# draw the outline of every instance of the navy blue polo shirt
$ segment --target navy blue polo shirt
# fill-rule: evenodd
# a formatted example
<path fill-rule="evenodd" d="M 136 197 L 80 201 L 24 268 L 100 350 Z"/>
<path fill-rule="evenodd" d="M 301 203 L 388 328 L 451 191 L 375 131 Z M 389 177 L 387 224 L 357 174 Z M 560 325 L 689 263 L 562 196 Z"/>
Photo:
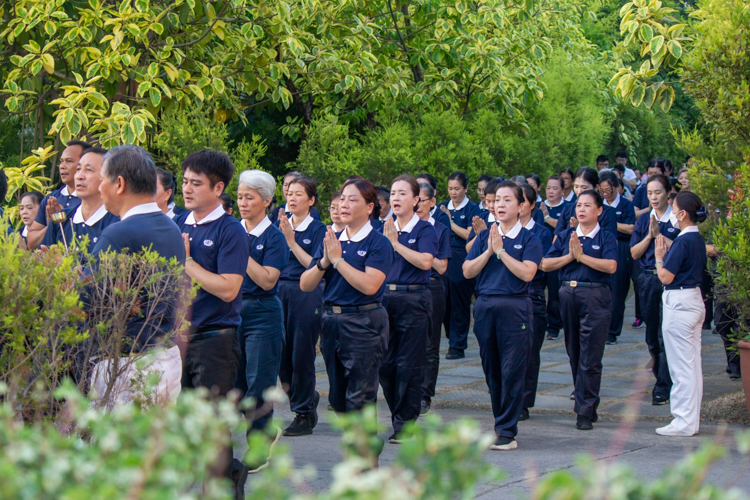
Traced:
<path fill-rule="evenodd" d="M 476 277 L 476 289 L 478 296 L 528 296 L 530 285 L 513 274 L 497 256 L 491 256 L 485 266 Z M 523 228 L 518 221 L 516 225 L 507 235 L 502 236 L 503 240 L 503 247 L 510 257 L 520 261 L 532 261 L 538 265 L 541 261 L 543 256 L 542 244 L 538 237 L 528 230 Z M 474 260 L 488 249 L 489 228 L 479 234 L 467 257 L 467 260 Z"/>
<path fill-rule="evenodd" d="M 309 214 L 294 230 L 295 241 L 308 255 L 312 256 L 317 248 L 321 245 L 326 233 L 326 226 L 320 221 L 315 219 Z M 299 281 L 302 274 L 306 269 L 298 260 L 294 253 L 289 250 L 289 259 L 288 263 L 281 273 L 280 279 L 285 280 L 292 280 Z M 273 224 L 277 229 L 280 224 L 278 220 Z"/>
<path fill-rule="evenodd" d="M 552 244 L 552 236 L 546 228 L 532 220 L 530 220 L 528 224 L 524 227 L 538 237 L 542 246 L 542 255 L 546 255 Z M 540 285 L 543 280 L 545 273 L 538 269 L 532 282 Z"/>
<path fill-rule="evenodd" d="M 569 193 L 569 198 L 568 198 L 563 195 L 563 199 L 566 203 L 570 203 L 575 205 L 577 201 L 577 196 L 573 190 Z"/>
<path fill-rule="evenodd" d="M 435 219 L 431 217 L 429 220 L 435 230 L 438 237 L 438 251 L 434 258 L 441 260 L 452 258 L 452 252 L 450 244 L 450 230 L 442 224 L 436 223 Z M 433 268 L 430 272 L 430 278 L 440 278 L 445 275 L 440 274 Z"/>
<path fill-rule="evenodd" d="M 489 227 L 492 223 L 496 222 L 493 214 L 489 211 L 484 211 L 479 214 L 479 216 L 485 223 Z M 465 243 L 472 241 L 476 236 L 475 232 L 472 223 L 469 236 Z"/>
<path fill-rule="evenodd" d="M 615 211 L 617 223 L 629 225 L 635 224 L 635 209 L 632 202 L 626 199 L 625 197 L 618 194 L 618 199 L 615 200 L 616 206 L 612 205 L 606 205 L 612 207 Z M 632 235 L 617 231 L 617 240 L 629 241 Z M 606 199 L 604 204 L 607 204 Z"/>
<path fill-rule="evenodd" d="M 532 218 L 535 222 L 536 223 L 542 225 L 544 224 L 544 215 L 540 209 L 539 210 L 538 205 L 534 208 L 532 212 Z"/>
<path fill-rule="evenodd" d="M 176 217 L 175 222 L 182 233 L 189 235 L 190 253 L 195 262 L 208 271 L 215 274 L 234 274 L 245 276 L 247 264 L 250 255 L 247 234 L 241 223 L 235 218 L 224 211 L 222 206 L 218 205 L 216 209 L 199 223 L 195 223 L 191 212 Z M 238 293 L 232 301 L 226 302 L 200 288 L 193 302 L 190 313 L 192 328 L 198 330 L 204 330 L 238 327 L 241 322 L 242 293 Z"/>
<path fill-rule="evenodd" d="M 44 197 L 41 202 L 36 216 L 34 220 L 44 226 L 47 226 L 46 211 L 49 198 L 52 197 L 56 198 L 63 210 L 70 208 L 74 208 L 80 205 L 81 200 L 69 192 L 68 188 L 65 184 L 63 187 L 53 191 Z"/>
<path fill-rule="evenodd" d="M 703 274 L 707 266 L 706 245 L 696 226 L 689 226 L 676 237 L 664 260 L 663 268 L 675 275 L 673 282 L 663 287 L 667 290 L 698 287 L 702 284 Z"/>
<path fill-rule="evenodd" d="M 155 202 L 132 208 L 126 215 L 124 219 L 104 229 L 92 251 L 94 256 L 106 251 L 123 252 L 139 252 L 145 249 L 150 249 L 169 261 L 174 258 L 180 266 L 185 264 L 185 251 L 180 230 L 169 217 L 160 211 Z M 144 316 L 134 316 L 128 320 L 126 335 L 142 345 L 154 345 L 173 332 L 178 296 L 166 296 L 156 304 L 151 303 L 147 292 L 143 290 L 141 310 L 154 311 L 148 321 Z"/>
<path fill-rule="evenodd" d="M 70 246 L 73 244 L 74 238 L 77 244 L 82 244 L 84 239 L 88 236 L 88 244 L 86 250 L 90 251 L 98 241 L 104 229 L 120 220 L 120 218 L 108 212 L 103 205 L 90 217 L 88 221 L 84 221 L 81 214 L 79 213 L 80 205 L 60 211 L 65 213 L 67 218 L 66 222 L 62 226 L 62 232 L 60 224 L 50 222 L 50 226 L 46 230 L 41 245 L 49 247 L 66 242 Z"/>
<path fill-rule="evenodd" d="M 437 206 L 432 209 L 430 216 L 437 222 L 445 226 L 450 232 L 451 226 L 450 221 L 450 217 L 441 210 Z"/>
<path fill-rule="evenodd" d="M 251 258 L 260 265 L 275 268 L 282 272 L 289 262 L 289 248 L 282 232 L 270 222 L 267 216 L 251 231 L 247 233 L 248 244 Z M 277 294 L 278 280 L 272 289 L 265 290 L 258 286 L 245 272 L 241 290 L 243 297 L 252 297 L 271 296 Z"/>
<path fill-rule="evenodd" d="M 561 215 L 567 202 L 566 203 L 563 199 L 559 205 L 553 207 L 549 205 L 547 200 L 545 200 L 550 218 L 557 219 L 559 224 L 560 215 Z M 555 235 L 555 228 L 545 223 L 544 222 L 544 227 L 548 229 L 551 235 Z"/>
<path fill-rule="evenodd" d="M 181 215 L 186 214 L 189 212 L 184 208 L 173 203 L 168 204 L 169 210 L 166 215 L 173 219 Z"/>
<path fill-rule="evenodd" d="M 283 206 L 277 206 L 272 210 L 268 216 L 270 221 L 274 224 L 278 219 L 278 215 L 279 209 Z M 311 218 L 321 221 L 320 215 L 316 208 L 311 207 L 309 213 L 313 217 Z M 289 218 L 293 215 L 286 209 L 286 204 L 283 205 L 287 217 Z"/>
<path fill-rule="evenodd" d="M 603 230 L 607 232 L 611 232 L 614 236 L 617 234 L 617 217 L 614 209 L 613 208 L 603 204 L 603 209 L 601 214 L 598 218 L 598 222 Z M 566 203 L 562 212 L 560 215 L 554 234 L 559 236 L 561 233 L 570 228 L 570 218 L 576 216 L 576 202 L 572 203 Z"/>
<path fill-rule="evenodd" d="M 633 196 L 632 202 L 636 209 L 643 209 L 648 207 L 650 203 L 649 202 L 647 194 L 647 184 L 643 184 L 637 188 Z"/>
<path fill-rule="evenodd" d="M 593 237 L 579 236 L 584 254 L 598 259 L 617 260 L 617 246 L 615 234 L 604 230 L 600 229 Z M 594 269 L 574 260 L 559 270 L 559 277 L 561 281 L 601 282 L 609 284 L 611 275 Z M 558 236 L 545 258 L 551 258 L 569 255 L 569 241 L 572 233 L 578 230 L 571 227 Z"/>
<path fill-rule="evenodd" d="M 462 203 L 457 207 L 451 208 L 453 205 L 451 201 L 442 202 L 441 204 L 449 208 L 450 214 L 450 221 L 462 228 L 471 228 L 473 217 L 481 214 L 478 205 L 472 202 L 466 197 Z M 456 234 L 451 229 L 451 247 L 465 249 L 467 241 Z M 441 211 L 439 206 L 437 210 Z M 448 224 L 449 229 L 452 227 Z"/>
<path fill-rule="evenodd" d="M 630 240 L 630 244 L 631 248 L 642 241 L 648 234 L 650 230 L 650 220 L 653 210 L 643 214 L 637 219 L 634 230 Z M 662 218 L 667 222 L 659 221 L 660 233 L 671 240 L 674 240 L 681 231 L 673 225 L 669 218 L 671 214 L 671 207 L 669 207 Z M 655 269 L 655 259 L 654 240 L 652 240 L 645 252 L 639 260 L 641 268 L 648 269 Z"/>
<path fill-rule="evenodd" d="M 421 253 L 428 253 L 434 256 L 438 255 L 438 236 L 436 230 L 428 221 L 423 221 L 415 214 L 403 229 L 398 232 L 398 239 L 399 243 L 411 250 Z M 402 256 L 394 251 L 394 260 L 386 275 L 386 284 L 398 284 L 402 285 L 415 284 L 429 284 L 430 270 L 421 270 L 410 263 Z"/>
<path fill-rule="evenodd" d="M 379 270 L 387 275 L 393 262 L 393 248 L 387 238 L 372 228 L 371 224 L 368 223 L 355 235 L 350 239 L 346 234 L 346 229 L 337 234 L 342 246 L 342 256 L 346 262 L 359 271 L 364 272 L 366 266 Z M 357 290 L 346 281 L 339 272 L 334 269 L 331 262 L 324 275 L 326 284 L 323 296 L 324 303 L 328 305 L 349 306 L 359 306 L 381 301 L 385 286 L 385 282 L 374 295 L 366 295 Z M 308 269 L 314 267 L 324 254 L 324 247 L 322 243 L 316 251 Z"/>

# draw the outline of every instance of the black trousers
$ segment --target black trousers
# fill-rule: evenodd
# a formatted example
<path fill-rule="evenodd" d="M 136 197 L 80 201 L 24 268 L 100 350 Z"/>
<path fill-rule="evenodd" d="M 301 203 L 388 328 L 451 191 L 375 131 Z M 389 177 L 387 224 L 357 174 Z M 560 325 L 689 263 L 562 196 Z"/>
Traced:
<path fill-rule="evenodd" d="M 440 281 L 443 283 L 445 300 L 445 310 L 442 317 L 441 321 L 443 325 L 445 332 L 446 339 L 450 339 L 450 323 L 451 311 L 450 288 L 450 283 L 447 274 L 440 277 Z"/>
<path fill-rule="evenodd" d="M 534 406 L 540 368 L 540 353 L 545 336 L 547 324 L 546 306 L 543 282 L 539 282 L 533 281 L 530 296 L 532 302 L 533 318 L 533 324 L 532 329 L 533 335 L 531 348 L 525 378 L 523 408 L 530 408 Z"/>
<path fill-rule="evenodd" d="M 577 414 L 590 417 L 595 413 L 600 401 L 599 395 L 602 371 L 602 357 L 611 319 L 611 306 L 612 294 L 609 287 L 590 288 L 562 286 L 560 290 L 561 310 L 564 325 L 566 349 L 568 354 L 575 388 L 574 394 L 575 400 L 574 410 Z"/>
<path fill-rule="evenodd" d="M 741 371 L 740 356 L 737 350 L 736 327 L 737 329 L 736 310 L 718 297 L 716 298 L 714 316 L 716 333 L 720 335 L 723 341 L 725 349 L 727 361 L 727 370 L 731 376 L 733 374 L 741 375 Z"/>
<path fill-rule="evenodd" d="M 475 279 L 466 280 L 463 276 L 462 266 L 467 254 L 465 249 L 452 247 L 452 257 L 449 261 L 447 273 L 449 279 L 450 293 L 450 331 L 449 342 L 451 348 L 465 350 L 467 345 L 471 314 L 471 302 L 475 287 Z"/>
<path fill-rule="evenodd" d="M 640 293 L 638 287 L 638 279 L 641 274 L 641 269 L 640 265 L 637 261 L 633 261 L 631 268 L 631 282 L 632 282 L 635 299 L 635 318 L 643 320 L 641 304 L 641 298 Z"/>
<path fill-rule="evenodd" d="M 547 286 L 547 306 L 546 310 L 547 314 L 547 330 L 556 333 L 563 327 L 560 310 L 560 303 L 559 292 L 560 284 L 558 271 L 552 271 L 554 272 L 545 273 L 545 277 Z"/>
<path fill-rule="evenodd" d="M 700 287 L 705 306 L 706 313 L 704 321 L 704 325 L 710 325 L 714 320 L 714 287 L 713 276 L 711 272 L 709 272 L 707 268 L 704 268 L 703 273 L 703 278 Z"/>
<path fill-rule="evenodd" d="M 378 374 L 387 348 L 388 336 L 388 316 L 385 308 L 380 307 L 369 311 L 356 313 L 335 314 L 324 312 L 321 331 L 322 349 L 329 381 L 329 402 L 336 412 L 359 411 L 364 405 L 376 402 L 378 389 Z"/>
<path fill-rule="evenodd" d="M 443 282 L 440 278 L 430 280 L 429 290 L 431 294 L 432 304 L 431 326 L 428 333 L 426 355 L 426 363 L 422 385 L 422 399 L 431 402 L 431 398 L 435 396 L 435 391 L 439 368 L 442 321 L 445 314 L 445 292 Z"/>
<path fill-rule="evenodd" d="M 483 370 L 490 391 L 493 413 L 495 420 L 494 429 L 497 436 L 514 438 L 517 434 L 517 421 L 523 406 L 525 377 L 532 344 L 533 315 L 531 299 L 527 297 L 479 296 L 474 305 L 474 332 L 478 340 Z"/>
<path fill-rule="evenodd" d="M 388 314 L 389 322 L 389 335 L 387 352 L 379 372 L 380 384 L 392 415 L 391 419 L 395 433 L 400 433 L 405 424 L 418 419 L 421 407 L 422 383 L 424 379 L 428 333 L 431 329 L 432 300 L 429 289 L 419 291 L 386 291 L 383 298 L 383 304 Z"/>
<path fill-rule="evenodd" d="M 616 336 L 620 335 L 622 330 L 624 319 L 625 303 L 628 295 L 632 273 L 633 260 L 631 256 L 629 241 L 617 239 L 617 269 L 614 275 L 612 275 L 612 291 L 611 320 L 609 329 L 609 333 Z"/>
<path fill-rule="evenodd" d="M 323 289 L 320 285 L 313 291 L 308 293 L 302 292 L 298 281 L 283 280 L 279 282 L 278 295 L 283 307 L 286 341 L 282 350 L 279 374 L 279 378 L 290 400 L 290 409 L 297 414 L 308 414 L 314 412 L 314 397 L 316 382 L 315 362 L 316 354 L 316 346 L 320 333 L 323 308 L 322 297 Z"/>
<path fill-rule="evenodd" d="M 639 276 L 638 289 L 641 298 L 642 318 L 646 325 L 645 339 L 653 361 L 652 371 L 656 381 L 652 394 L 669 397 L 672 385 L 662 334 L 661 322 L 662 318 L 662 297 L 663 287 L 657 275 L 643 270 Z"/>

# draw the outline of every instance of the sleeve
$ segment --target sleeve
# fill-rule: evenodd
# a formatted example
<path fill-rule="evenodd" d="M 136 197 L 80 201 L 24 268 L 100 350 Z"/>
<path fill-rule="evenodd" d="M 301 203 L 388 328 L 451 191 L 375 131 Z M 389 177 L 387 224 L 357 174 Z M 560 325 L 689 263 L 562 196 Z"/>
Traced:
<path fill-rule="evenodd" d="M 571 215 L 568 207 L 576 205 L 572 204 L 566 204 L 560 214 L 554 233 L 559 239 L 559 235 L 569 228 L 570 220 Z"/>
<path fill-rule="evenodd" d="M 635 172 L 631 169 L 626 167 L 624 177 L 623 175 L 624 180 L 628 181 L 636 179 L 636 177 Z"/>
<path fill-rule="evenodd" d="M 44 226 L 47 226 L 46 212 L 47 202 L 48 204 L 48 199 L 50 195 L 48 194 L 41 201 L 36 215 L 34 221 L 39 223 Z"/>
<path fill-rule="evenodd" d="M 472 246 L 465 260 L 474 260 L 487 250 L 487 245 L 489 232 L 489 228 L 481 232 Z"/>
<path fill-rule="evenodd" d="M 645 209 L 648 205 L 648 200 L 646 194 L 646 186 L 640 186 L 636 191 L 633 198 L 633 203 L 637 209 Z"/>
<path fill-rule="evenodd" d="M 248 238 L 243 227 L 235 219 L 227 224 L 222 232 L 218 251 L 217 262 L 217 274 L 238 274 L 244 276 L 246 271 L 248 260 L 250 255 Z"/>
<path fill-rule="evenodd" d="M 642 222 L 645 220 L 647 220 L 648 214 L 642 214 L 638 219 L 635 224 L 634 230 L 632 234 L 630 242 L 630 246 L 632 247 L 641 242 L 646 235 L 648 225 Z"/>
<path fill-rule="evenodd" d="M 682 265 L 688 256 L 686 245 L 684 244 L 685 238 L 677 239 L 666 255 L 664 261 L 663 268 L 675 275 L 676 276 Z"/>
<path fill-rule="evenodd" d="M 635 224 L 636 219 L 635 214 L 635 208 L 632 203 L 628 203 L 626 208 L 623 211 L 624 220 L 623 224 Z"/>
<path fill-rule="evenodd" d="M 611 260 L 617 260 L 617 243 L 615 234 L 610 232 L 605 232 L 604 235 L 603 240 L 602 259 Z"/>
<path fill-rule="evenodd" d="M 470 202 L 470 203 L 467 207 L 467 214 L 466 214 L 470 224 L 474 216 L 480 216 L 482 211 L 481 210 L 478 205 L 473 203 L 474 202 Z"/>
<path fill-rule="evenodd" d="M 523 261 L 529 261 L 534 262 L 538 266 L 543 257 L 543 247 L 540 239 L 535 233 L 530 233 L 526 243 L 524 246 L 523 253 L 521 259 Z"/>
<path fill-rule="evenodd" d="M 547 258 L 553 258 L 560 257 L 564 255 L 564 250 L 568 245 L 568 233 L 561 233 L 557 238 L 552 245 L 550 249 L 545 256 Z"/>
<path fill-rule="evenodd" d="M 320 221 L 321 219 L 320 215 L 318 211 L 318 210 L 313 207 L 311 207 L 310 211 L 310 215 L 311 215 L 313 219 Z"/>
<path fill-rule="evenodd" d="M 45 233 L 41 242 L 40 245 L 43 245 L 49 248 L 55 244 L 57 240 L 57 235 L 60 228 L 59 224 L 52 224 L 46 227 Z M 46 225 L 46 219 L 45 222 Z"/>
<path fill-rule="evenodd" d="M 542 212 L 542 211 L 537 208 L 535 209 L 534 210 L 533 219 L 536 225 L 537 224 L 544 226 L 545 225 L 544 216 Z"/>
<path fill-rule="evenodd" d="M 97 242 L 94 246 L 91 252 L 92 256 L 96 256 L 100 253 L 108 252 L 111 249 L 118 251 L 121 249 L 117 249 L 107 234 L 101 234 Z"/>
<path fill-rule="evenodd" d="M 428 223 L 426 223 L 420 232 L 417 243 L 417 248 L 420 253 L 428 253 L 434 256 L 438 254 L 438 238 L 436 230 Z"/>
<path fill-rule="evenodd" d="M 379 270 L 387 275 L 392 265 L 393 257 L 394 259 L 392 246 L 390 242 L 387 238 L 377 233 L 377 237 L 373 239 L 373 243 L 370 245 L 370 249 L 364 263 L 365 267 L 370 267 Z"/>
<path fill-rule="evenodd" d="M 475 233 L 473 228 L 473 224 L 469 227 L 471 228 L 470 231 L 469 235 L 466 241 L 467 243 L 471 241 L 476 237 L 476 233 Z"/>
<path fill-rule="evenodd" d="M 437 256 L 440 259 L 450 259 L 452 256 L 452 250 L 450 244 L 450 238 L 448 230 L 443 227 L 439 232 L 439 252 Z"/>
<path fill-rule="evenodd" d="M 269 251 L 264 251 L 261 265 L 265 267 L 272 267 L 280 271 L 284 269 L 288 263 L 290 251 L 285 238 L 281 232 L 277 230 L 273 230 L 273 235 L 270 239 L 270 246 Z"/>
<path fill-rule="evenodd" d="M 313 233 L 311 238 L 312 242 L 311 247 L 312 252 L 315 253 L 322 244 L 324 240 L 327 230 L 326 226 L 322 224 L 316 224 L 316 227 Z"/>
<path fill-rule="evenodd" d="M 617 235 L 617 218 L 616 211 L 610 207 L 606 207 L 604 210 L 603 215 L 604 216 L 601 225 L 602 229 L 612 234 Z"/>
<path fill-rule="evenodd" d="M 311 262 L 307 269 L 311 269 L 311 268 L 316 266 L 318 261 L 323 258 L 324 252 L 324 244 L 322 238 L 320 242 L 315 248 L 316 248 L 313 253 Z"/>
<path fill-rule="evenodd" d="M 543 254 L 547 254 L 551 248 L 552 244 L 552 237 L 549 231 L 545 227 L 544 231 L 537 235 L 541 242 Z"/>

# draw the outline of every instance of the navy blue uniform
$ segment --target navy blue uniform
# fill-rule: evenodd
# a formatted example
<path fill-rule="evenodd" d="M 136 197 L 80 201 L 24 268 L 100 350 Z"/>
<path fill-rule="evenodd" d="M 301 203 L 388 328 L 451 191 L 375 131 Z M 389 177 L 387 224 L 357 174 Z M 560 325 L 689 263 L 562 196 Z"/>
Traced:
<path fill-rule="evenodd" d="M 315 411 L 315 387 L 316 383 L 315 368 L 316 346 L 320 333 L 323 310 L 322 296 L 323 292 L 323 284 L 318 285 L 314 291 L 305 293 L 300 290 L 300 277 L 306 268 L 299 262 L 294 253 L 290 251 L 288 264 L 281 273 L 278 295 L 283 307 L 286 339 L 282 354 L 279 377 L 283 387 L 287 388 L 291 410 L 300 415 L 309 415 Z M 326 232 L 326 225 L 309 215 L 294 229 L 295 241 L 308 255 L 312 256 L 322 243 Z M 278 221 L 274 224 L 278 227 Z"/>
<path fill-rule="evenodd" d="M 618 253 L 617 258 L 617 271 L 612 277 L 612 291 L 613 299 L 610 329 L 609 334 L 617 337 L 621 333 L 624 319 L 625 303 L 629 291 L 632 274 L 633 261 L 630 251 L 630 244 L 631 234 L 622 233 L 618 231 L 617 236 Z M 614 210 L 619 224 L 631 225 L 635 224 L 635 209 L 632 203 L 624 197 L 618 194 L 615 200 L 611 206 Z"/>
<path fill-rule="evenodd" d="M 492 255 L 477 277 L 476 286 L 478 296 L 474 308 L 474 332 L 478 340 L 483 369 L 490 393 L 495 421 L 494 429 L 497 436 L 515 438 L 517 431 L 517 423 L 523 405 L 525 378 L 533 334 L 533 306 L 529 296 L 531 285 L 515 276 L 501 260 Z M 542 243 L 536 235 L 517 222 L 514 228 L 503 236 L 503 247 L 509 256 L 519 261 L 530 261 L 539 264 L 543 255 Z M 482 231 L 469 252 L 467 260 L 475 260 L 488 249 L 490 228 Z"/>
<path fill-rule="evenodd" d="M 545 273 L 546 286 L 548 290 L 547 305 L 547 329 L 549 338 L 557 338 L 559 331 L 563 326 L 560 312 L 559 291 L 560 286 L 558 274 L 558 270 L 550 273 Z M 563 198 L 559 204 L 553 207 L 545 200 L 550 217 L 559 221 L 567 203 Z M 554 240 L 555 228 L 545 222 L 545 226 Z"/>
<path fill-rule="evenodd" d="M 47 226 L 46 210 L 49 198 L 52 197 L 56 198 L 63 210 L 77 207 L 81 202 L 80 198 L 76 197 L 73 193 L 69 192 L 68 186 L 64 186 L 53 191 L 44 197 L 41 202 L 36 216 L 34 220 L 44 226 Z"/>
<path fill-rule="evenodd" d="M 643 184 L 637 188 L 633 196 L 632 202 L 636 209 L 643 209 L 647 208 L 650 204 L 647 194 L 647 184 Z"/>
<path fill-rule="evenodd" d="M 180 231 L 170 218 L 161 212 L 155 202 L 133 207 L 121 221 L 106 227 L 102 232 L 92 250 L 92 255 L 96 257 L 103 252 L 111 251 L 119 253 L 128 252 L 140 252 L 147 248 L 157 253 L 169 263 L 173 262 L 181 266 L 185 264 L 185 250 Z M 126 334 L 132 341 L 134 351 L 160 344 L 174 332 L 178 295 L 167 295 L 155 305 L 145 289 L 141 295 L 141 311 L 151 311 L 149 317 L 135 315 L 128 320 Z"/>
<path fill-rule="evenodd" d="M 69 208 L 63 210 L 67 219 L 62 225 L 51 222 L 44 235 L 41 244 L 49 248 L 59 243 L 66 243 L 71 247 L 74 243 L 80 246 L 84 241 L 87 237 L 89 239 L 85 250 L 90 251 L 97 242 L 104 229 L 110 225 L 119 221 L 120 218 L 108 212 L 103 205 L 86 221 L 84 221 L 79 204 L 77 207 Z"/>
<path fill-rule="evenodd" d="M 462 351 L 466 349 L 470 321 L 471 307 L 471 298 L 474 291 L 475 279 L 468 280 L 464 278 L 462 266 L 467 254 L 465 248 L 467 241 L 451 231 L 451 238 L 452 256 L 446 273 L 449 281 L 450 311 L 450 321 L 449 344 L 451 348 Z M 454 208 L 452 201 L 440 203 L 449 208 L 451 221 L 462 228 L 471 228 L 473 216 L 479 216 L 480 212 L 477 205 L 466 198 L 459 206 Z"/>
<path fill-rule="evenodd" d="M 602 358 L 611 320 L 611 304 L 610 275 L 587 266 L 574 260 L 560 269 L 560 279 L 562 283 L 560 290 L 561 310 L 564 327 L 566 348 L 569 357 L 575 388 L 575 412 L 580 415 L 595 419 L 598 405 L 600 401 L 599 395 L 602 367 Z M 569 255 L 569 242 L 573 231 L 578 234 L 584 254 L 598 259 L 617 260 L 617 244 L 615 234 L 603 230 L 598 225 L 589 235 L 583 235 L 580 226 L 576 229 L 569 229 L 558 235 L 546 257 L 551 258 Z"/>
<path fill-rule="evenodd" d="M 268 216 L 270 221 L 275 224 L 278 220 L 279 210 L 281 207 L 275 207 Z M 321 219 L 320 215 L 316 208 L 311 207 L 309 213 L 312 218 L 316 220 L 320 221 Z M 285 213 L 288 218 L 292 217 L 292 213 L 287 210 L 286 204 L 282 206 L 284 207 Z"/>
<path fill-rule="evenodd" d="M 615 236 L 617 233 L 617 217 L 614 209 L 604 204 L 602 212 L 598 219 L 598 223 L 604 231 L 609 232 Z M 576 218 L 576 203 L 570 203 L 564 205 L 563 211 L 558 219 L 554 234 L 559 237 L 561 233 L 570 228 L 570 217 Z"/>
<path fill-rule="evenodd" d="M 386 277 L 386 290 L 382 301 L 389 318 L 389 332 L 388 349 L 379 376 L 385 398 L 391 411 L 394 433 L 399 434 L 405 424 L 418 418 L 421 406 L 421 390 L 424 372 L 428 332 L 430 328 L 432 309 L 431 295 L 428 287 L 430 280 L 430 271 L 417 268 L 394 250 L 394 259 Z M 411 250 L 436 256 L 438 252 L 438 236 L 431 223 L 421 220 L 415 213 L 409 222 L 401 229 L 396 221 L 399 243 Z"/>
<path fill-rule="evenodd" d="M 388 314 L 381 304 L 385 283 L 372 295 L 365 295 L 357 290 L 330 264 L 324 275 L 326 284 L 323 297 L 325 309 L 322 325 L 322 350 L 330 383 L 329 402 L 335 411 L 340 412 L 360 410 L 365 404 L 377 402 L 378 374 L 388 343 Z M 349 236 L 346 229 L 338 234 L 342 249 L 342 256 L 347 263 L 363 273 L 368 266 L 387 274 L 393 262 L 393 249 L 388 239 L 373 229 L 369 221 L 356 235 Z M 316 251 L 309 267 L 315 266 L 325 253 L 322 243 Z"/>
<path fill-rule="evenodd" d="M 640 296 L 642 320 L 646 323 L 645 339 L 653 361 L 652 372 L 657 379 L 652 394 L 665 400 L 669 397 L 672 384 L 663 340 L 661 324 L 663 286 L 656 273 L 654 249 L 654 241 L 652 241 L 636 265 L 640 268 L 637 290 Z M 655 211 L 651 210 L 638 217 L 630 242 L 631 248 L 640 242 L 650 233 L 650 220 Z M 659 222 L 660 233 L 671 240 L 675 239 L 680 232 L 669 219 L 673 211 L 669 206 Z"/>
<path fill-rule="evenodd" d="M 700 287 L 703 277 L 703 270 L 707 267 L 706 245 L 696 226 L 689 226 L 697 228 L 693 230 L 686 230 L 681 233 L 680 237 L 675 239 L 664 260 L 663 268 L 675 275 L 673 282 L 668 285 L 664 285 L 664 289 L 669 290 L 683 289 Z"/>
<path fill-rule="evenodd" d="M 254 398 L 256 402 L 256 410 L 264 406 L 263 392 L 270 387 L 275 387 L 279 371 L 282 348 L 285 339 L 282 305 L 277 295 L 278 280 L 270 290 L 265 290 L 258 285 L 245 272 L 241 290 L 242 297 L 241 324 L 237 332 L 241 353 L 238 374 L 235 387 L 241 390 L 247 398 Z M 251 259 L 262 266 L 275 268 L 280 272 L 287 266 L 289 259 L 289 250 L 284 235 L 265 217 L 253 230 L 247 231 L 244 219 L 242 223 L 247 233 L 247 240 Z M 264 429 L 273 416 L 273 408 L 252 419 L 252 430 Z"/>

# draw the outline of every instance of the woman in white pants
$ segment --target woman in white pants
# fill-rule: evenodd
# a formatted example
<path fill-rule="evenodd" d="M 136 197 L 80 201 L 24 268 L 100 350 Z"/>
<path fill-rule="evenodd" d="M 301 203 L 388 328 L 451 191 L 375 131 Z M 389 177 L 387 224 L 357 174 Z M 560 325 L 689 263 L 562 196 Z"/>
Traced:
<path fill-rule="evenodd" d="M 655 245 L 657 276 L 664 286 L 662 330 L 669 371 L 673 384 L 670 395 L 671 412 L 674 418 L 669 425 L 656 429 L 656 433 L 665 436 L 693 436 L 699 431 L 703 382 L 701 362 L 701 330 L 705 315 L 705 310 L 700 289 L 703 273 L 707 263 L 706 246 L 696 224 L 705 220 L 707 212 L 699 197 L 691 192 L 683 191 L 678 194 L 673 203 L 673 210 L 681 231 L 670 246 L 663 235 L 658 236 Z"/>

